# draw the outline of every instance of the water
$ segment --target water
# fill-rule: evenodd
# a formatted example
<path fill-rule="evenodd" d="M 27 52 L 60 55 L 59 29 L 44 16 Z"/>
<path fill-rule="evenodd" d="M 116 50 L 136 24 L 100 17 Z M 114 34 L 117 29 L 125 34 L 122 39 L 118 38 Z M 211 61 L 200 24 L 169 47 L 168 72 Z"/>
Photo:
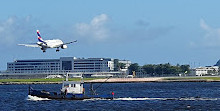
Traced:
<path fill-rule="evenodd" d="M 71 100 L 51 100 L 33 97 L 28 97 L 28 85 L 0 85 L 0 110 L 3 111 L 22 111 L 20 110 L 29 111 L 29 110 L 36 111 L 42 110 L 51 111 L 70 111 L 74 110 L 85 111 L 96 110 L 94 111 L 107 110 L 147 110 L 151 111 L 160 110 L 213 110 L 220 110 L 220 82 L 167 82 L 157 83 L 151 82 L 153 83 L 117 83 L 103 84 L 98 90 L 97 88 L 97 93 L 102 94 L 111 93 L 109 92 L 114 91 L 115 95 L 115 100 L 93 99 L 85 100 L 81 101 Z M 38 89 L 46 89 L 50 91 L 57 91 L 61 88 L 61 84 L 44 84 L 42 85 L 32 85 L 33 88 Z M 85 84 L 85 87 L 88 88 L 90 84 Z M 94 87 L 98 86 L 97 83 Z"/>

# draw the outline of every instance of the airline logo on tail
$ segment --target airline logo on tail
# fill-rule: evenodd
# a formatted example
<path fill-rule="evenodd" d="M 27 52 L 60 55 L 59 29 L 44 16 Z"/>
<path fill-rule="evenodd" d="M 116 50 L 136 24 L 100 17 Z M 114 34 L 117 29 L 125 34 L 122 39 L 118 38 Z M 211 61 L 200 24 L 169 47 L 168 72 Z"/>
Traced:
<path fill-rule="evenodd" d="M 42 42 L 47 45 L 46 42 L 44 42 L 40 35 L 40 31 L 38 29 L 37 31 L 38 39 L 41 43 Z"/>

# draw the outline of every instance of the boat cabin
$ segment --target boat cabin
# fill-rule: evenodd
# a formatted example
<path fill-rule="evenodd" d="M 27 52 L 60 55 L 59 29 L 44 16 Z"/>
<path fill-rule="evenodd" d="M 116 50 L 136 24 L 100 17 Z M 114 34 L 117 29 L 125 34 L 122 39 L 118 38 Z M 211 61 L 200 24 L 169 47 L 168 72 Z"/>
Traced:
<path fill-rule="evenodd" d="M 67 81 L 63 81 L 61 92 L 66 93 L 79 94 L 83 94 L 84 92 L 83 83 L 81 82 Z"/>

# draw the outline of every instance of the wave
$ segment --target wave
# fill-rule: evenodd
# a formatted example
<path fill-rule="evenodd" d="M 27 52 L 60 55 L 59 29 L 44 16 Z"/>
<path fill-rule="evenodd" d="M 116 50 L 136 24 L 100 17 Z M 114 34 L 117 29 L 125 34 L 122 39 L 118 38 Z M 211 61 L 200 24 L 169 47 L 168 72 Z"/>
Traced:
<path fill-rule="evenodd" d="M 50 100 L 52 100 L 47 98 L 42 98 L 35 96 L 28 95 L 26 100 L 35 101 Z"/>
<path fill-rule="evenodd" d="M 115 98 L 112 100 L 124 100 L 128 101 L 133 100 L 161 100 L 165 98 L 135 98 L 129 97 L 127 98 Z"/>
<path fill-rule="evenodd" d="M 198 97 L 190 97 L 188 98 L 180 98 L 177 100 L 187 100 L 185 101 L 190 100 L 205 100 L 203 101 L 210 100 L 220 100 L 220 98 L 204 98 L 200 97 L 202 98 Z"/>
<path fill-rule="evenodd" d="M 209 100 L 220 100 L 220 98 L 200 98 L 196 97 L 182 98 L 144 98 L 146 97 L 140 98 L 134 98 L 128 97 L 130 98 L 115 98 L 112 100 L 121 100 L 130 101 L 134 101 L 149 100 L 173 100 L 188 101 L 201 100 L 201 101 L 204 100 L 204 101 Z"/>
<path fill-rule="evenodd" d="M 172 100 L 187 101 L 193 101 L 197 100 L 198 102 L 198 100 L 202 101 L 213 100 L 220 100 L 220 98 L 205 98 L 193 97 L 189 97 L 183 98 L 185 97 L 181 98 L 154 98 L 140 97 L 136 98 L 130 97 L 126 97 L 128 98 L 115 98 L 112 100 L 118 101 L 138 101 L 153 100 Z M 83 101 L 93 100 L 91 101 L 100 100 L 110 100 L 112 99 L 102 99 L 94 98 L 92 99 L 86 99 Z"/>

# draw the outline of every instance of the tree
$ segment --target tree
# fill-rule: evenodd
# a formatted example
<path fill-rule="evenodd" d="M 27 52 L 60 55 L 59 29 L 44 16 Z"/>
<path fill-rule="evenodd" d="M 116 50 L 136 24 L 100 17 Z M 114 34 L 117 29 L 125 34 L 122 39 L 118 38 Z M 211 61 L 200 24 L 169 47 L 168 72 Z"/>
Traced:
<path fill-rule="evenodd" d="M 161 64 L 157 65 L 156 64 L 155 71 L 157 75 L 162 75 L 163 73 L 163 65 Z"/>
<path fill-rule="evenodd" d="M 167 75 L 178 75 L 180 73 L 185 73 L 187 71 L 189 74 L 190 68 L 189 70 L 190 66 L 188 65 L 180 65 L 178 64 L 175 66 L 170 65 L 170 63 L 164 63 L 166 64 L 162 64 L 152 65 L 153 64 L 144 65 L 142 68 L 144 73 L 146 74 L 150 74 L 152 76 L 156 75 L 159 76 L 164 75 L 162 76 Z"/>
<path fill-rule="evenodd" d="M 118 63 L 118 67 L 121 69 L 125 69 L 125 64 L 123 63 Z"/>
<path fill-rule="evenodd" d="M 144 65 L 142 68 L 144 73 L 149 74 L 152 76 L 154 75 L 155 71 L 155 65 L 150 64 L 148 65 Z"/>
<path fill-rule="evenodd" d="M 141 67 L 137 64 L 139 63 L 133 63 L 135 64 L 131 64 L 128 68 L 129 70 L 129 74 L 132 74 L 133 71 L 138 72 L 139 71 L 139 67 Z"/>
<path fill-rule="evenodd" d="M 187 71 L 188 74 L 190 71 L 190 66 L 188 65 L 181 65 L 180 68 L 182 73 L 185 73 Z"/>
<path fill-rule="evenodd" d="M 150 64 L 148 65 L 144 65 L 142 68 L 144 72 L 145 73 L 149 74 L 153 74 L 155 72 L 154 69 L 154 65 Z"/>

